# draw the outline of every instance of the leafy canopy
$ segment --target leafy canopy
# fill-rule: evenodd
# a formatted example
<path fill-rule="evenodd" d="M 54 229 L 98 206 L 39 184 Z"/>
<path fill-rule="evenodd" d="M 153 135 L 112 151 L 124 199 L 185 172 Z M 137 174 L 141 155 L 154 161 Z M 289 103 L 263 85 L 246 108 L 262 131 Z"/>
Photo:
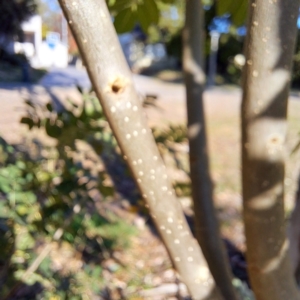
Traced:
<path fill-rule="evenodd" d="M 223 0 L 221 1 L 217 1 L 217 15 L 221 16 L 225 14 L 229 14 L 231 16 L 231 20 L 234 25 L 239 26 L 243 25 L 245 23 L 248 5 L 248 1 L 244 0 L 239 1 L 233 0 Z"/>
<path fill-rule="evenodd" d="M 147 32 L 149 27 L 153 24 L 157 24 L 159 20 L 160 15 L 158 3 L 173 4 L 176 0 L 117 0 L 107 0 L 108 5 L 114 17 L 114 24 L 116 29 L 118 33 L 123 33 L 131 31 L 137 23 L 141 26 L 144 32 Z"/>
<path fill-rule="evenodd" d="M 151 25 L 161 25 L 161 20 L 165 18 L 165 9 L 167 4 L 170 9 L 176 7 L 178 10 L 179 14 L 183 14 L 185 10 L 181 9 L 185 1 L 181 0 L 107 0 L 108 6 L 114 18 L 114 24 L 118 33 L 130 32 L 136 24 L 140 24 L 143 31 L 147 33 Z M 203 5 L 208 9 L 212 9 L 216 15 L 221 16 L 225 14 L 229 14 L 231 20 L 234 25 L 239 26 L 244 24 L 246 17 L 248 1 L 244 0 L 239 1 L 231 0 L 214 1 L 210 0 L 203 0 Z"/>

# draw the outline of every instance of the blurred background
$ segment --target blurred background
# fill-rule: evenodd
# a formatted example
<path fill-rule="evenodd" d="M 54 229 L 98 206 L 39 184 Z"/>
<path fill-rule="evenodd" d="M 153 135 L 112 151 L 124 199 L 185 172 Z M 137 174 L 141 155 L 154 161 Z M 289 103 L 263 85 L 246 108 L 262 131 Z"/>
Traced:
<path fill-rule="evenodd" d="M 111 131 L 98 101 L 94 94 L 74 38 L 56 0 L 0 0 L 0 190 L 0 299 L 188 299 L 185 287 L 181 284 L 156 231 Z M 213 1 L 205 0 L 203 4 L 205 13 L 205 69 L 207 76 L 207 84 L 204 96 L 212 177 L 214 184 L 215 204 L 232 269 L 237 279 L 235 285 L 245 299 L 254 299 L 249 287 L 244 254 L 245 246 L 241 216 L 240 151 L 240 87 L 242 69 L 245 62 L 243 47 L 246 31 L 245 24 L 247 1 L 223 1 L 231 5 L 216 5 Z M 107 1 L 118 35 L 120 43 L 145 109 L 147 119 L 166 165 L 179 201 L 182 205 L 188 222 L 193 229 L 186 129 L 185 95 L 181 57 L 181 33 L 184 22 L 184 1 L 157 1 L 157 10 L 147 20 L 131 18 L 127 23 L 122 22 L 122 12 L 117 1 Z M 299 96 L 300 74 L 300 41 L 298 38 L 292 73 L 292 90 L 289 103 L 287 148 L 288 158 L 286 177 L 286 215 L 292 209 L 299 168 L 299 128 L 300 106 Z"/>

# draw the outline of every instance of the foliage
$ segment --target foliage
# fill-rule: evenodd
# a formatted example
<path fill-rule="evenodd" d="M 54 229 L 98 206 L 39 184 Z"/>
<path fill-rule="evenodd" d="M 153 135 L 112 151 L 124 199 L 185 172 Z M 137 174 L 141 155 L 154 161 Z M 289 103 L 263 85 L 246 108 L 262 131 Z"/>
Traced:
<path fill-rule="evenodd" d="M 118 33 L 131 32 L 138 23 L 146 33 L 154 27 L 158 25 L 159 30 L 163 30 L 162 34 L 169 33 L 176 34 L 183 26 L 184 5 L 184 1 L 176 0 L 122 0 L 118 1 L 114 0 L 107 0 L 108 6 L 114 17 L 114 24 Z M 213 17 L 228 14 L 234 26 L 242 26 L 245 22 L 248 2 L 244 0 L 239 2 L 233 0 L 219 1 L 215 3 L 210 0 L 204 0 L 203 4 L 209 17 L 205 19 L 209 24 Z M 172 12 L 175 8 L 177 17 L 172 16 Z M 176 23 L 174 33 L 174 23 Z"/>
<path fill-rule="evenodd" d="M 144 32 L 147 32 L 151 25 L 157 25 L 162 18 L 161 10 L 164 10 L 167 5 L 173 4 L 180 1 L 172 0 L 145 0 L 141 1 L 137 0 L 129 0 L 131 1 L 123 0 L 118 1 L 114 0 L 107 0 L 108 5 L 114 17 L 114 24 L 116 29 L 118 33 L 122 33 L 131 31 L 138 24 L 140 25 Z"/>
<path fill-rule="evenodd" d="M 34 0 L 9 0 L 11 1 L 4 0 L 0 0 L 0 9 L 1 13 L 0 18 L 0 33 L 7 37 L 18 35 L 20 38 L 22 31 L 21 27 L 21 23 L 25 21 L 36 12 L 37 8 L 36 1 Z"/>
<path fill-rule="evenodd" d="M 178 60 L 178 66 L 181 66 L 182 48 L 182 40 L 181 33 L 184 21 L 184 11 L 185 7 L 184 2 L 179 0 L 163 1 L 148 0 L 142 1 L 133 0 L 129 1 L 116 1 L 112 0 L 108 2 L 111 13 L 115 16 L 114 23 L 115 27 L 118 33 L 123 33 L 133 31 L 139 23 L 144 32 L 147 33 L 147 42 L 153 43 L 156 42 L 162 42 L 166 43 L 167 54 Z M 205 8 L 206 51 L 205 55 L 207 58 L 210 52 L 209 47 L 210 42 L 209 37 L 209 25 L 216 16 L 221 16 L 229 14 L 232 22 L 230 33 L 226 34 L 226 39 L 222 35 L 218 60 L 219 74 L 225 76 L 224 80 L 234 83 L 239 83 L 239 79 L 241 74 L 240 69 L 236 67 L 232 61 L 234 55 L 242 53 L 242 48 L 243 40 L 237 36 L 234 28 L 245 23 L 247 6 L 247 1 L 236 2 L 229 0 L 224 1 L 218 1 L 215 3 L 212 1 L 203 1 Z"/>
<path fill-rule="evenodd" d="M 231 0 L 227 0 L 225 1 L 217 1 L 217 15 L 219 15 L 230 14 L 231 18 L 231 21 L 237 26 L 243 25 L 245 23 L 248 5 L 248 1 L 244 0 L 240 1 Z"/>
<path fill-rule="evenodd" d="M 293 58 L 293 64 L 292 81 L 292 85 L 293 87 L 298 89 L 300 85 L 300 40 L 299 38 L 300 34 L 298 30 L 297 34 L 297 38 L 296 45 L 295 54 Z"/>
<path fill-rule="evenodd" d="M 182 146 L 187 148 L 187 134 L 186 127 L 181 125 L 171 125 L 167 130 L 163 130 L 153 129 L 153 134 L 161 154 L 167 165 L 167 161 L 171 159 L 171 165 L 173 169 L 179 171 L 184 174 L 189 176 L 189 172 L 187 160 L 188 160 L 187 151 L 182 151 Z M 178 197 L 189 197 L 191 194 L 191 184 L 188 176 L 181 176 L 173 183 L 175 191 Z"/>
<path fill-rule="evenodd" d="M 140 195 L 130 174 L 119 153 L 98 101 L 93 93 L 83 95 L 84 100 L 82 104 L 69 101 L 59 108 L 49 103 L 44 106 L 26 100 L 27 114 L 20 121 L 31 129 L 38 128 L 46 133 L 50 142 L 43 143 L 35 138 L 32 145 L 26 142 L 21 145 L 14 146 L 7 144 L 2 138 L 0 149 L 0 225 L 2 250 L 0 260 L 0 264 L 4 271 L 0 278 L 0 283 L 5 295 L 10 291 L 19 291 L 26 285 L 37 291 L 32 297 L 41 292 L 46 299 L 55 294 L 63 298 L 72 297 L 85 293 L 100 293 L 104 288 L 106 283 L 98 279 L 102 272 L 101 260 L 107 257 L 112 250 L 121 250 L 129 246 L 129 237 L 136 233 L 134 228 L 105 210 L 98 209 L 97 202 L 110 198 L 116 191 L 135 205 L 139 203 Z M 152 130 L 163 157 L 172 156 L 175 166 L 187 172 L 175 145 L 186 142 L 186 129 L 182 126 L 172 126 L 167 131 Z M 56 268 L 55 251 L 72 251 L 83 258 L 86 262 L 83 266 L 76 258 L 71 258 L 75 266 L 65 270 Z M 182 197 L 190 192 L 189 182 L 175 182 L 175 190 Z M 34 271 L 28 273 L 28 269 L 39 259 L 43 249 L 48 249 L 48 255 Z"/>
<path fill-rule="evenodd" d="M 235 65 L 234 58 L 237 55 L 243 53 L 243 37 L 240 37 L 235 34 L 230 33 L 226 34 L 222 34 L 220 38 L 218 55 L 217 59 L 218 65 L 218 73 L 224 76 L 226 81 L 236 84 L 240 84 L 241 74 L 241 69 Z"/>
<path fill-rule="evenodd" d="M 112 215 L 97 209 L 97 203 L 100 199 L 104 200 L 114 194 L 114 188 L 102 162 L 99 157 L 116 146 L 97 100 L 94 96 L 85 95 L 84 104 L 78 105 L 68 101 L 69 107 L 57 112 L 49 102 L 44 108 L 27 100 L 28 115 L 22 118 L 21 122 L 28 125 L 30 129 L 37 127 L 45 131 L 47 135 L 53 139 L 56 145 L 47 146 L 34 139 L 34 147 L 26 144 L 15 146 L 9 145 L 2 139 L 0 149 L 0 225 L 2 244 L 5 250 L 1 252 L 0 263 L 5 271 L 1 273 L 0 282 L 4 294 L 18 290 L 25 285 L 38 284 L 44 288 L 43 295 L 47 298 L 54 294 L 63 297 L 77 297 L 88 291 L 98 293 L 103 285 L 98 279 L 102 271 L 100 261 L 113 250 L 126 248 L 130 237 L 135 231 L 131 226 Z M 70 249 L 82 257 L 87 264 L 65 270 L 55 268 L 55 258 L 51 255 L 35 270 L 28 272 L 30 268 L 50 244 L 51 248 Z M 75 265 L 80 262 L 72 258 Z"/>
<path fill-rule="evenodd" d="M 47 32 L 52 31 L 57 32 L 61 32 L 61 22 L 62 14 L 61 10 L 57 1 L 37 0 L 36 0 L 38 13 L 41 16 L 42 20 L 42 38 L 46 38 Z"/>

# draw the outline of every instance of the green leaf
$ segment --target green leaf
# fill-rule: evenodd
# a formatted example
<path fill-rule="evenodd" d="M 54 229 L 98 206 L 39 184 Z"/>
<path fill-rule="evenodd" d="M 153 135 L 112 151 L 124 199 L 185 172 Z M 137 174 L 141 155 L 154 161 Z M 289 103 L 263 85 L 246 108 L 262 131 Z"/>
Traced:
<path fill-rule="evenodd" d="M 121 11 L 125 9 L 130 8 L 134 5 L 135 5 L 136 0 L 115 0 L 113 4 L 109 6 L 109 9 L 113 12 L 119 13 Z"/>
<path fill-rule="evenodd" d="M 45 128 L 46 132 L 48 135 L 49 136 L 54 138 L 58 138 L 62 133 L 62 129 L 58 126 L 55 124 L 51 124 L 51 123 L 50 119 L 47 119 L 45 124 Z"/>
<path fill-rule="evenodd" d="M 123 10 L 130 8 L 132 5 L 133 4 L 132 1 L 126 0 L 115 0 L 114 4 L 110 6 L 110 8 L 111 10 L 116 12 L 118 13 Z"/>
<path fill-rule="evenodd" d="M 35 108 L 35 107 L 32 102 L 31 100 L 25 100 L 25 102 L 24 100 L 25 104 L 33 108 Z"/>
<path fill-rule="evenodd" d="M 137 11 L 138 20 L 144 32 L 147 32 L 149 27 L 153 24 L 157 24 L 159 19 L 159 11 L 157 5 L 154 0 L 144 0 L 143 4 L 138 6 Z"/>
<path fill-rule="evenodd" d="M 41 170 L 39 170 L 36 174 L 37 180 L 38 178 L 39 183 L 45 183 L 50 181 L 51 179 L 51 174 L 48 172 Z"/>
<path fill-rule="evenodd" d="M 125 33 L 130 31 L 134 28 L 137 19 L 136 12 L 134 11 L 130 8 L 126 8 L 118 13 L 115 18 L 114 22 L 115 28 L 118 33 Z"/>
<path fill-rule="evenodd" d="M 235 25 L 240 26 L 238 25 L 243 25 L 245 22 L 247 13 L 248 3 L 249 2 L 242 0 L 244 1 L 241 1 L 239 6 L 237 10 L 232 15 L 232 21 Z"/>
<path fill-rule="evenodd" d="M 26 169 L 26 165 L 24 161 L 19 160 L 19 161 L 16 162 L 17 169 L 18 168 L 22 170 L 25 170 Z"/>
<path fill-rule="evenodd" d="M 28 230 L 24 230 L 23 229 L 22 234 L 19 235 L 18 239 L 16 239 L 16 246 L 18 250 L 23 250 L 25 251 L 24 256 L 26 256 L 27 250 L 33 247 L 34 247 L 35 243 L 34 239 L 32 237 L 27 231 Z"/>
<path fill-rule="evenodd" d="M 93 106 L 97 116 L 95 117 L 98 118 L 102 118 L 104 117 L 102 108 L 99 101 L 97 97 L 90 97 L 90 99 L 89 99 Z"/>
<path fill-rule="evenodd" d="M 106 197 L 111 196 L 113 196 L 115 191 L 114 188 L 115 187 L 109 186 L 105 186 L 101 184 L 98 187 L 101 194 Z"/>
<path fill-rule="evenodd" d="M 47 110 L 51 112 L 53 111 L 53 107 L 51 103 L 47 103 L 46 106 Z"/>
<path fill-rule="evenodd" d="M 25 205 L 30 205 L 34 204 L 36 200 L 36 195 L 29 191 L 26 192 L 22 191 L 11 191 L 9 195 L 8 196 L 9 199 L 14 201 L 18 203 L 22 203 Z"/>
<path fill-rule="evenodd" d="M 50 258 L 48 257 L 46 257 L 41 263 L 39 267 L 39 271 L 46 277 L 51 278 L 52 274 L 52 270 L 51 269 L 52 262 Z"/>
<path fill-rule="evenodd" d="M 26 205 L 18 205 L 16 208 L 16 212 L 21 216 L 25 216 L 27 214 L 28 208 Z"/>
<path fill-rule="evenodd" d="M 231 13 L 234 9 L 235 11 L 236 6 L 240 4 L 237 1 L 233 0 L 224 0 L 222 1 L 217 1 L 217 13 L 218 15 L 222 15 L 227 13 Z"/>
<path fill-rule="evenodd" d="M 86 115 L 88 118 L 93 118 L 93 117 L 95 113 L 95 106 L 90 101 L 86 101 L 84 107 Z"/>
<path fill-rule="evenodd" d="M 160 2 L 167 4 L 171 4 L 175 3 L 176 0 L 160 0 Z"/>
<path fill-rule="evenodd" d="M 73 191 L 77 189 L 77 183 L 72 180 L 66 180 L 68 179 L 64 180 L 62 183 L 61 182 L 59 186 L 57 186 L 57 190 L 62 194 L 68 194 Z"/>
<path fill-rule="evenodd" d="M 81 86 L 77 85 L 76 86 L 76 87 L 80 94 L 83 95 L 83 90 Z"/>
<path fill-rule="evenodd" d="M 10 192 L 11 188 L 10 184 L 9 183 L 6 179 L 7 178 L 0 177 L 0 191 L 6 194 Z"/>
<path fill-rule="evenodd" d="M 219 15 L 230 14 L 231 16 L 232 21 L 236 26 L 240 26 L 244 24 L 246 19 L 247 9 L 248 5 L 248 1 L 246 0 L 237 1 L 233 0 L 219 0 L 221 1 L 217 1 L 217 14 Z"/>
<path fill-rule="evenodd" d="M 22 117 L 20 121 L 20 123 L 25 124 L 27 124 L 30 130 L 31 129 L 32 129 L 35 124 L 33 120 L 31 118 L 27 117 Z"/>

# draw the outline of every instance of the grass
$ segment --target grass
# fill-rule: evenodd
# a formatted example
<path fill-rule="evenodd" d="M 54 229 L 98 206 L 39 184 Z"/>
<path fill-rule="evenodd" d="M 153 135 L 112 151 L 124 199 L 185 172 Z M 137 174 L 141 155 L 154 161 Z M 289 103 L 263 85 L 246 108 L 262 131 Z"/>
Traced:
<path fill-rule="evenodd" d="M 241 193 L 240 166 L 241 153 L 240 152 L 240 117 L 234 113 L 230 114 L 225 114 L 209 115 L 207 117 L 207 126 L 210 156 L 210 161 L 213 179 L 215 183 L 215 191 L 217 196 L 223 193 L 227 193 L 232 195 Z M 286 146 L 286 196 L 287 200 L 293 197 L 296 186 L 295 185 L 295 180 L 297 179 L 300 165 L 299 161 L 300 151 L 291 156 L 292 150 L 300 139 L 300 101 L 293 100 L 289 102 L 288 118 L 288 122 Z"/>
<path fill-rule="evenodd" d="M 207 95 L 205 104 L 207 129 L 208 146 L 211 174 L 214 186 L 214 200 L 222 226 L 222 233 L 233 241 L 242 248 L 244 247 L 244 239 L 242 219 L 241 173 L 241 156 L 240 141 L 241 137 L 240 120 L 240 114 L 238 102 L 238 95 L 234 89 L 231 94 L 226 88 L 224 95 L 218 90 Z M 288 120 L 288 125 L 286 145 L 287 149 L 286 154 L 285 200 L 286 213 L 287 217 L 293 207 L 295 194 L 297 188 L 296 181 L 299 175 L 300 163 L 300 151 L 293 155 L 289 154 L 300 139 L 300 101 L 294 99 L 289 101 Z M 184 176 L 178 173 L 174 164 L 170 158 L 165 157 L 165 161 L 171 174 L 173 179 L 180 177 L 181 179 L 186 180 Z M 181 152 L 180 157 L 185 167 L 188 165 L 188 157 L 186 152 Z M 166 110 L 175 108 L 166 105 Z M 189 197 L 189 193 L 181 196 Z M 170 117 L 166 112 L 166 119 Z M 181 109 L 186 109 L 183 105 Z M 183 122 L 180 118 L 179 122 Z"/>
<path fill-rule="evenodd" d="M 237 194 L 241 192 L 240 171 L 240 147 L 239 142 L 240 138 L 239 119 L 237 116 L 224 116 L 223 118 L 217 117 L 219 118 L 212 117 L 208 119 L 207 126 L 209 144 L 209 148 L 211 153 L 210 162 L 212 172 L 213 180 L 215 184 L 215 192 L 217 195 L 221 193 Z"/>
<path fill-rule="evenodd" d="M 240 147 L 240 120 L 239 115 L 233 114 L 225 114 L 212 114 L 207 116 L 207 126 L 210 156 L 210 162 L 213 180 L 214 182 L 215 204 L 218 209 L 222 227 L 222 233 L 227 237 L 231 239 L 242 248 L 244 248 L 244 242 L 242 218 L 241 214 L 242 210 L 241 183 L 241 169 L 240 162 L 241 158 Z M 300 163 L 300 151 L 296 152 L 295 154 L 291 155 L 292 150 L 300 139 L 300 101 L 294 100 L 289 101 L 288 117 L 288 121 L 286 145 L 286 164 L 285 187 L 285 205 L 287 217 L 293 208 L 294 204 L 295 193 L 297 189 L 297 180 L 299 175 Z"/>
<path fill-rule="evenodd" d="M 287 141 L 286 146 L 287 144 L 286 173 L 285 185 L 286 191 L 286 209 L 289 211 L 293 207 L 295 194 L 297 187 L 297 180 L 299 175 L 300 163 L 300 151 L 298 150 L 295 154 L 291 154 L 293 149 L 300 139 L 300 101 L 294 100 L 295 101 L 290 101 L 288 113 L 288 122 Z"/>

